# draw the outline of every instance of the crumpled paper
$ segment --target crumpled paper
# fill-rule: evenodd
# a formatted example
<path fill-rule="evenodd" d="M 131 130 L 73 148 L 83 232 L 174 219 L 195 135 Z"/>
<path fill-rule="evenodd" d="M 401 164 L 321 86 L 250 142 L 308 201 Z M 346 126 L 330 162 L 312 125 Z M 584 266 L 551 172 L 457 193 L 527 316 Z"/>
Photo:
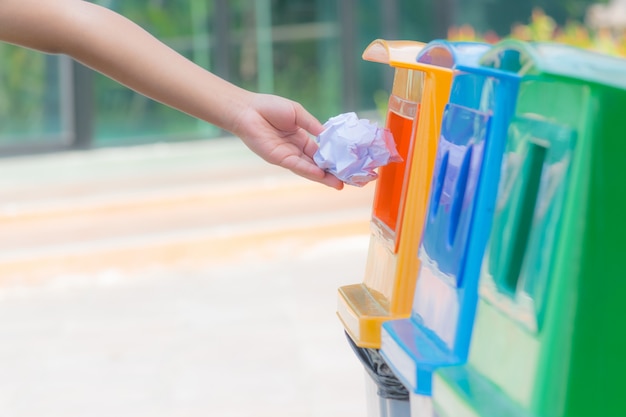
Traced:
<path fill-rule="evenodd" d="M 377 178 L 376 168 L 386 165 L 391 162 L 401 162 L 402 158 L 398 154 L 392 134 L 388 129 L 378 127 L 377 124 L 366 119 L 359 119 L 354 111 L 330 118 L 324 125 L 324 130 L 317 138 L 319 148 L 314 155 L 314 161 L 319 167 L 332 174 L 347 184 L 360 187 Z"/>

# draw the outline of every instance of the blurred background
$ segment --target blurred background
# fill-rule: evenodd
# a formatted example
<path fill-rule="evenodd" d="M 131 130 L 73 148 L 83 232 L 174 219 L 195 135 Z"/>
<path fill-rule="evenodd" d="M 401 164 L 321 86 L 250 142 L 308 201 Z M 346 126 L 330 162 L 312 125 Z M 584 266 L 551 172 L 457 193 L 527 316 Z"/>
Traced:
<path fill-rule="evenodd" d="M 64 56 L 50 56 L 0 43 L 0 381 L 0 415 L 7 416 L 344 416 L 365 416 L 364 370 L 349 348 L 335 314 L 336 288 L 361 281 L 366 259 L 373 185 L 336 192 L 263 162 L 225 132 L 140 96 Z M 132 19 L 185 56 L 230 81 L 251 90 L 279 94 L 300 102 L 322 121 L 348 110 L 381 121 L 393 73 L 388 67 L 360 60 L 362 51 L 375 38 L 429 41 L 436 38 L 494 41 L 510 36 L 528 40 L 553 40 L 624 57 L 625 53 L 626 1 L 542 0 L 512 2 L 508 0 L 104 0 L 97 2 Z"/>
<path fill-rule="evenodd" d="M 537 0 L 518 2 L 503 0 L 391 0 L 387 1 L 359 0 L 123 0 L 101 0 L 100 4 L 113 9 L 135 21 L 182 54 L 215 73 L 245 88 L 287 96 L 302 103 L 321 120 L 345 111 L 368 111 L 384 105 L 392 73 L 379 65 L 361 61 L 360 55 L 368 43 L 377 38 L 429 41 L 436 38 L 485 39 L 492 42 L 502 37 L 513 36 L 528 39 L 551 39 L 620 54 L 624 51 L 623 28 L 626 24 L 626 6 L 622 0 L 602 4 L 589 0 Z M 153 102 L 63 57 L 49 56 L 7 45 L 0 46 L 0 154 L 10 154 L 77 147 L 84 148 L 204 139 L 222 136 L 222 132 L 209 125 Z"/>

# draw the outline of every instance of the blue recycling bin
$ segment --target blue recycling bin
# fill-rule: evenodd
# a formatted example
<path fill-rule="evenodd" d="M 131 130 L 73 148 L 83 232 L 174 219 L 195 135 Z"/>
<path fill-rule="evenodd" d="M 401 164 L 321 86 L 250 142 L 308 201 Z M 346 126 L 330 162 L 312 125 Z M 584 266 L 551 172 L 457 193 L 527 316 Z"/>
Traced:
<path fill-rule="evenodd" d="M 479 65 L 478 60 L 489 48 L 484 46 L 458 62 L 449 102 L 444 113 L 423 237 L 418 254 L 421 263 L 416 286 L 410 318 L 388 321 L 383 325 L 381 355 L 410 393 L 411 416 L 432 416 L 432 375 L 436 368 L 464 363 L 467 359 L 477 301 L 477 290 L 482 260 L 491 227 L 507 131 L 514 113 L 521 75 L 507 68 L 506 56 L 500 68 L 488 68 Z M 437 46 L 457 55 L 463 45 L 441 42 Z"/>

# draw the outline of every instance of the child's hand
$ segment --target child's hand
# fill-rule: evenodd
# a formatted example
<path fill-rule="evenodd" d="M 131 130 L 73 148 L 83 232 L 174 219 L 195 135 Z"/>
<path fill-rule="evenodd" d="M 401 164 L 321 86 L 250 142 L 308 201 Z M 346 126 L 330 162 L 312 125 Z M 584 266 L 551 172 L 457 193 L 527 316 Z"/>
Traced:
<path fill-rule="evenodd" d="M 259 94 L 251 94 L 249 104 L 242 108 L 241 112 L 235 119 L 234 125 L 231 131 L 242 139 L 249 148 L 268 162 L 286 168 L 299 175 L 310 180 L 316 181 L 339 190 L 343 189 L 343 182 L 318 167 L 313 160 L 313 156 L 319 147 L 309 135 L 318 136 L 323 130 L 322 124 L 298 103 L 275 95 Z"/>

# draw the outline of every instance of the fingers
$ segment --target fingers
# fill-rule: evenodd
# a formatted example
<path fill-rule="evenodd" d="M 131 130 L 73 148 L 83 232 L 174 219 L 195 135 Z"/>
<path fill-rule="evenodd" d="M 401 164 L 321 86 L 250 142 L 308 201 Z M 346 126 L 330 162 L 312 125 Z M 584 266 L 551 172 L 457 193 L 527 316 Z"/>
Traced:
<path fill-rule="evenodd" d="M 300 148 L 303 153 L 298 161 L 291 170 L 295 173 L 311 180 L 319 182 L 323 184 L 339 190 L 343 189 L 344 183 L 333 175 L 324 171 L 316 165 L 313 158 L 319 147 L 318 145 L 302 128 L 293 138 L 293 142 Z"/>
<path fill-rule="evenodd" d="M 321 182 L 321 183 L 336 189 L 338 190 L 342 190 L 344 186 L 344 183 L 333 175 L 329 173 L 325 173 L 325 175 Z"/>
<path fill-rule="evenodd" d="M 306 133 L 304 129 L 300 129 L 298 133 L 292 136 L 292 142 L 308 157 L 312 160 L 319 147 L 316 141 Z"/>
<path fill-rule="evenodd" d="M 280 165 L 290 170 L 294 173 L 312 181 L 318 182 L 338 190 L 343 189 L 343 182 L 331 174 L 321 169 L 310 159 L 303 156 L 292 155 L 284 159 Z"/>
<path fill-rule="evenodd" d="M 303 148 L 303 153 L 307 156 L 313 160 L 315 154 L 319 148 L 318 144 L 314 141 L 312 139 L 308 139 Z"/>
<path fill-rule="evenodd" d="M 342 190 L 344 186 L 344 183 L 333 175 L 329 173 L 322 171 L 324 175 L 320 178 L 310 178 L 303 175 L 303 177 L 308 179 L 325 185 L 338 190 Z"/>
<path fill-rule="evenodd" d="M 318 145 L 310 135 L 318 136 L 324 129 L 323 125 L 300 104 L 280 97 L 270 95 L 257 102 L 256 108 L 257 114 L 262 117 L 264 134 L 259 135 L 258 129 L 255 136 L 265 138 L 265 147 L 254 146 L 250 147 L 269 162 L 290 170 L 294 173 L 309 180 L 317 182 L 339 190 L 343 189 L 344 183 L 333 175 L 326 172 L 317 166 L 312 158 L 318 149 Z"/>
<path fill-rule="evenodd" d="M 294 107 L 296 120 L 296 125 L 304 129 L 308 132 L 317 137 L 324 129 L 322 123 L 318 120 L 306 110 L 305 110 L 303 106 L 296 102 L 293 103 Z"/>

